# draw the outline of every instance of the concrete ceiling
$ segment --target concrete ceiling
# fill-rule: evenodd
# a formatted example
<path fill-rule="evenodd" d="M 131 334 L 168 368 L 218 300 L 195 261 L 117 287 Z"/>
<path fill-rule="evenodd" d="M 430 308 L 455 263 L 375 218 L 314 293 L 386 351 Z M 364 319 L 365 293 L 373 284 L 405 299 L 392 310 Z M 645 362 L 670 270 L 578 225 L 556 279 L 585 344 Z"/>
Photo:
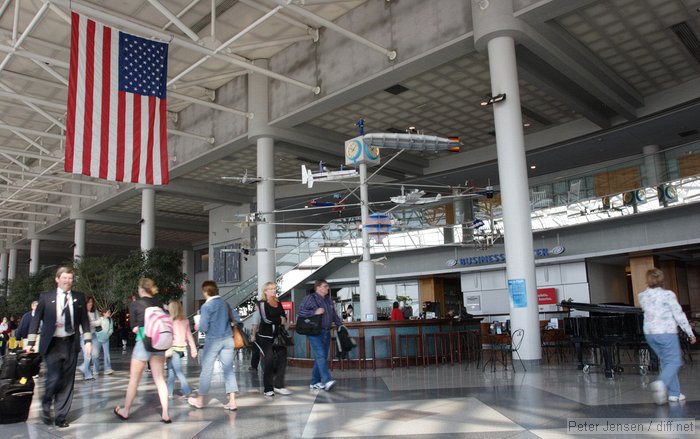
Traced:
<path fill-rule="evenodd" d="M 700 0 L 652 0 L 546 1 L 514 0 L 515 15 L 527 25 L 528 33 L 517 45 L 522 109 L 528 161 L 538 166 L 529 176 L 544 178 L 572 168 L 640 154 L 642 145 L 655 144 L 663 149 L 700 138 Z M 124 247 L 132 245 L 139 233 L 140 197 L 132 184 L 121 184 L 114 197 L 115 184 L 62 172 L 63 140 L 70 33 L 68 0 L 1 1 L 0 12 L 0 88 L 0 187 L 0 224 L 29 228 L 6 240 L 24 245 L 30 229 L 43 239 L 72 240 L 71 205 L 91 215 L 88 242 L 108 241 L 116 235 Z M 319 100 L 276 118 L 275 176 L 283 180 L 298 179 L 300 165 L 323 161 L 333 166 L 342 162 L 342 141 L 357 134 L 356 119 L 363 117 L 366 131 L 403 131 L 411 125 L 426 134 L 460 137 L 465 145 L 460 153 L 404 153 L 381 171 L 381 181 L 397 183 L 459 185 L 468 180 L 475 185 L 498 184 L 492 110 L 479 104 L 490 91 L 488 57 L 476 51 L 468 31 L 456 44 L 426 47 L 422 55 L 402 61 L 378 74 L 355 78 L 354 85 L 326 95 L 322 90 Z M 173 37 L 168 57 L 170 80 L 168 109 L 171 114 L 171 139 L 183 137 L 174 130 L 203 134 L 205 125 L 180 127 L 174 120 L 190 107 L 214 102 L 247 69 L 228 60 L 211 58 L 181 77 L 201 56 L 179 40 L 215 50 L 279 5 L 285 6 L 221 52 L 228 57 L 244 61 L 282 57 L 298 45 L 329 37 L 334 31 L 299 11 L 303 10 L 334 23 L 371 6 L 374 0 L 322 1 L 225 0 L 215 1 L 215 26 L 211 27 L 211 2 L 183 0 L 123 0 L 117 3 L 73 1 L 74 8 L 105 13 Z M 157 189 L 158 244 L 184 248 L 206 241 L 207 208 L 215 203 L 242 204 L 254 201 L 255 186 L 221 178 L 256 173 L 255 153 L 239 154 L 255 147 L 245 137 L 196 157 L 171 156 L 172 185 Z M 408 23 L 426 13 L 424 1 L 394 0 L 382 3 L 397 22 Z M 279 180 L 276 190 L 279 207 L 298 205 L 316 195 L 297 183 Z M 35 209 L 61 214 L 60 218 L 47 218 L 47 224 L 29 225 L 11 221 L 33 219 Z M 164 7 L 181 18 L 177 26 L 157 8 Z M 436 8 L 458 5 L 453 0 L 430 1 Z M 384 200 L 393 189 L 375 189 L 373 197 Z M 357 26 L 356 34 L 372 40 L 372 30 Z M 66 192 L 97 198 L 65 197 Z M 55 203 L 47 209 L 31 203 Z M 312 77 L 301 81 L 315 86 Z"/>

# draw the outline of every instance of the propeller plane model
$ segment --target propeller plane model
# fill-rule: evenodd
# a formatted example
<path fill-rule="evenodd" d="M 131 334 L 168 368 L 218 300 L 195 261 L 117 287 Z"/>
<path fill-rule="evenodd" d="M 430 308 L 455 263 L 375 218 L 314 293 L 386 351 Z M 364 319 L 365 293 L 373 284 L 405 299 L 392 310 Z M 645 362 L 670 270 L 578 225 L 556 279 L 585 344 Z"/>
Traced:
<path fill-rule="evenodd" d="M 360 176 L 356 170 L 344 169 L 341 166 L 341 169 L 336 171 L 329 171 L 323 162 L 319 162 L 319 172 L 313 173 L 311 170 L 307 169 L 305 165 L 301 165 L 301 173 L 302 183 L 307 185 L 308 188 L 312 188 L 315 181 L 322 181 L 341 180 Z"/>

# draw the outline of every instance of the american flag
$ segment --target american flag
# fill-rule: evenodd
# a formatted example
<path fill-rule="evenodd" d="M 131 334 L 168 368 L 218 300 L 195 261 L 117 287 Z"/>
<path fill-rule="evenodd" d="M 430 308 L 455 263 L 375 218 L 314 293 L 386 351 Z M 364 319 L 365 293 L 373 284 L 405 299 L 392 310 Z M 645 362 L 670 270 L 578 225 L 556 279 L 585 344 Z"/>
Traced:
<path fill-rule="evenodd" d="M 158 185 L 168 183 L 166 89 L 168 45 L 118 31 L 72 12 L 72 22 L 66 141 L 65 171 L 109 180 Z"/>

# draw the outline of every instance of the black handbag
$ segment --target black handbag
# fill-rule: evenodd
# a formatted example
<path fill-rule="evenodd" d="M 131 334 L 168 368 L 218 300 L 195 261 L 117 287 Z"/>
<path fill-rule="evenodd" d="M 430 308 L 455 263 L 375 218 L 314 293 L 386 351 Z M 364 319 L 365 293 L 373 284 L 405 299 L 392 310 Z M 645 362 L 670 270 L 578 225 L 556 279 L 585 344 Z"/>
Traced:
<path fill-rule="evenodd" d="M 296 327 L 296 333 L 303 335 L 312 336 L 321 334 L 322 328 L 322 315 L 319 314 L 308 317 L 297 316 Z"/>
<path fill-rule="evenodd" d="M 279 330 L 273 342 L 273 346 L 280 347 L 287 347 L 294 346 L 294 341 L 292 337 L 283 325 Z"/>

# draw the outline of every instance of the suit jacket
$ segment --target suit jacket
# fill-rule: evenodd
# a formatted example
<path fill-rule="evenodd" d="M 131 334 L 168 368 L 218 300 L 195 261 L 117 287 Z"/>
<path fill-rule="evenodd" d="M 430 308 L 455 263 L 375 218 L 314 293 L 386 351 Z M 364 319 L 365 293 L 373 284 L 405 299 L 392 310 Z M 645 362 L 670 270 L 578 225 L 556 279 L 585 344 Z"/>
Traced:
<path fill-rule="evenodd" d="M 58 318 L 56 310 L 56 288 L 54 290 L 42 293 L 40 298 L 29 328 L 28 340 L 30 344 L 34 343 L 39 332 L 40 324 L 43 321 L 41 328 L 39 351 L 42 355 L 46 354 L 55 331 L 55 328 Z M 86 299 L 85 294 L 71 290 L 71 294 L 73 301 L 73 326 L 75 330 L 74 347 L 76 352 L 80 351 L 80 345 L 79 328 L 82 327 L 84 334 L 90 334 L 90 327 L 86 304 Z"/>

